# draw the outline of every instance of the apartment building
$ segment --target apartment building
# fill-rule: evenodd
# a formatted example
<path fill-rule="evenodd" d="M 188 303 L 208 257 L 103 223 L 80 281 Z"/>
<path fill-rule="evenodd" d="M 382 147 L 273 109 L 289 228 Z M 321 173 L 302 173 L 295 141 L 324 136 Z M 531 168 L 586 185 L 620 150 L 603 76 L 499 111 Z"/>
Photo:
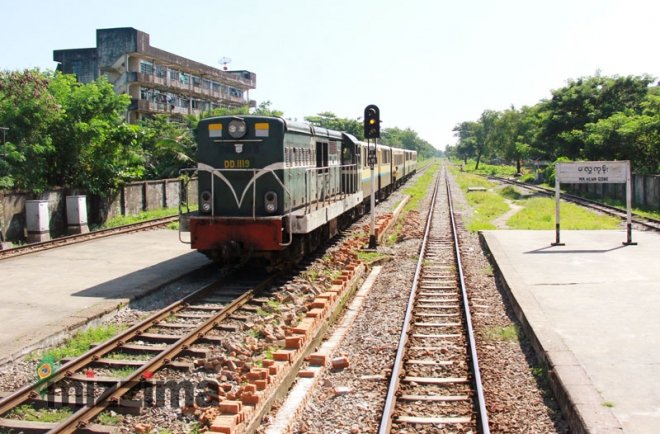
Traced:
<path fill-rule="evenodd" d="M 79 82 L 88 83 L 105 74 L 117 93 L 131 95 L 131 103 L 127 115 L 128 122 L 135 123 L 144 117 L 156 114 L 167 114 L 174 117 L 190 114 L 196 115 L 217 107 L 256 106 L 255 101 L 249 99 L 249 91 L 256 88 L 256 74 L 248 71 L 228 71 L 212 67 L 165 51 L 150 45 L 150 36 L 146 33 L 129 27 L 125 28 L 97 29 L 96 34 L 97 43 L 95 48 L 53 50 L 53 60 L 59 63 L 58 70 L 77 75 Z"/>

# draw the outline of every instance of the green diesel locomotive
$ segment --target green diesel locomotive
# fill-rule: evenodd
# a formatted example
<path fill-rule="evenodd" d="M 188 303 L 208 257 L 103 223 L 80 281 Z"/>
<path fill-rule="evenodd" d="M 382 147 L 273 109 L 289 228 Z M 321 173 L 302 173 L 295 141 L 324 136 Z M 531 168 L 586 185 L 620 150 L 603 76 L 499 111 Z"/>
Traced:
<path fill-rule="evenodd" d="M 191 246 L 218 262 L 236 262 L 248 257 L 263 258 L 272 263 L 284 259 L 300 256 L 316 248 L 320 242 L 335 235 L 338 229 L 363 213 L 371 191 L 369 179 L 371 169 L 367 164 L 367 145 L 349 134 L 273 117 L 247 116 L 210 117 L 199 122 L 197 133 L 198 212 L 186 215 L 188 222 L 181 228 L 189 228 Z M 376 187 L 380 196 L 384 196 L 416 170 L 416 152 L 379 145 L 377 150 Z"/>

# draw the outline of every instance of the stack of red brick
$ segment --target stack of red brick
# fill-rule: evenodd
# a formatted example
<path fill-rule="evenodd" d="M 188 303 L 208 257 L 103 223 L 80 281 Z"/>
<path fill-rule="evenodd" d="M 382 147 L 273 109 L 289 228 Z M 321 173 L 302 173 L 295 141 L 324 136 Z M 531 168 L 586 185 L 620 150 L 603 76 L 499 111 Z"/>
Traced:
<path fill-rule="evenodd" d="M 248 384 L 242 385 L 235 394 L 226 394 L 228 398 L 237 398 L 224 400 L 219 403 L 220 414 L 210 423 L 210 431 L 231 434 L 239 433 L 246 427 L 250 419 L 269 394 L 271 389 L 277 387 L 286 375 L 288 366 L 298 362 L 307 350 L 308 345 L 317 333 L 323 322 L 328 320 L 349 288 L 353 285 L 364 268 L 354 251 L 362 246 L 362 241 L 355 239 L 349 239 L 334 254 L 333 260 L 344 265 L 340 276 L 335 279 L 327 291 L 317 295 L 310 305 L 305 317 L 296 325 L 286 329 L 285 348 L 274 352 L 272 360 L 263 360 L 261 368 L 252 368 L 247 376 Z M 311 365 L 325 366 L 327 362 L 326 356 L 318 353 L 313 353 L 306 359 Z"/>

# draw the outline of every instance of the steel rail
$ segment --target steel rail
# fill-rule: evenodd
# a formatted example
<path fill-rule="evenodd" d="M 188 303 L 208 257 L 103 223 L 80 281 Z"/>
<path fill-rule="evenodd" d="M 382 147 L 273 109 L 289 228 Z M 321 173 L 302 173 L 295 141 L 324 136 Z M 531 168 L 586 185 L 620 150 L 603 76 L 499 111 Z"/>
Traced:
<path fill-rule="evenodd" d="M 469 301 L 465 283 L 460 251 L 460 247 L 456 222 L 454 214 L 453 201 L 449 179 L 445 172 L 446 185 L 449 207 L 449 211 L 453 240 L 461 293 L 463 301 L 462 305 L 468 332 L 468 344 L 470 352 L 470 366 L 473 376 L 473 384 L 475 388 L 478 409 L 477 414 L 480 432 L 486 434 L 490 433 L 484 393 L 481 378 L 476 347 L 476 343 L 469 305 Z"/>
<path fill-rule="evenodd" d="M 114 337 L 89 350 L 82 355 L 68 362 L 60 368 L 50 377 L 45 381 L 39 381 L 26 385 L 0 401 L 0 415 L 3 415 L 14 408 L 31 399 L 37 399 L 40 389 L 63 380 L 99 359 L 105 354 L 122 347 L 126 342 L 138 337 L 150 328 L 154 326 L 172 314 L 189 307 L 190 302 L 220 288 L 228 282 L 223 279 L 199 289 L 159 311 Z M 272 274 L 245 293 L 250 294 L 270 283 L 279 274 Z M 183 337 L 195 335 L 195 339 L 199 339 L 196 329 L 188 335 L 183 335 Z M 178 345 L 179 340 L 168 348 Z M 222 313 L 226 309 L 221 309 L 218 314 Z M 167 357 L 169 362 L 172 357 Z"/>
<path fill-rule="evenodd" d="M 139 384 L 142 380 L 146 379 L 145 373 L 149 372 L 153 373 L 167 364 L 180 353 L 186 350 L 190 345 L 203 336 L 225 319 L 253 298 L 255 289 L 250 289 L 231 303 L 208 319 L 146 363 L 126 378 L 119 381 L 113 386 L 105 390 L 95 401 L 93 405 L 85 405 L 48 432 L 53 433 L 71 433 L 78 429 L 84 428 L 91 420 L 113 403 L 118 403 L 123 396 Z"/>
<path fill-rule="evenodd" d="M 165 217 L 142 222 L 119 226 L 114 228 L 102 229 L 82 234 L 70 235 L 53 239 L 49 241 L 34 243 L 8 249 L 0 250 L 0 260 L 32 253 L 59 247 L 66 245 L 83 242 L 115 235 L 123 234 L 145 230 L 161 226 L 178 220 L 178 215 L 175 216 Z"/>
<path fill-rule="evenodd" d="M 411 288 L 399 342 L 392 371 L 387 395 L 379 428 L 379 434 L 386 434 L 390 432 L 393 412 L 396 402 L 396 393 L 399 387 L 400 378 L 406 349 L 418 284 L 421 274 L 424 256 L 428 242 L 432 220 L 434 212 L 440 176 L 438 173 L 432 195 L 430 208 L 426 222 L 424 234 L 419 251 L 419 256 Z"/>
<path fill-rule="evenodd" d="M 82 355 L 68 362 L 57 370 L 46 382 L 40 381 L 26 385 L 0 401 L 0 416 L 26 401 L 37 397 L 40 388 L 62 380 L 83 368 L 103 355 L 121 346 L 126 342 L 140 335 L 172 313 L 182 309 L 192 300 L 223 285 L 223 280 L 199 289 L 180 300 L 173 303 L 144 320 L 105 342 L 89 350 Z"/>
<path fill-rule="evenodd" d="M 564 200 L 585 206 L 625 220 L 626 218 L 626 210 L 600 202 L 573 194 L 563 192 L 559 195 Z M 554 190 L 536 185 L 495 176 L 487 175 L 488 178 L 504 183 L 517 186 L 549 196 L 555 195 Z M 640 225 L 653 230 L 660 230 L 660 220 L 648 217 L 644 217 L 637 214 L 633 214 L 632 223 Z"/>

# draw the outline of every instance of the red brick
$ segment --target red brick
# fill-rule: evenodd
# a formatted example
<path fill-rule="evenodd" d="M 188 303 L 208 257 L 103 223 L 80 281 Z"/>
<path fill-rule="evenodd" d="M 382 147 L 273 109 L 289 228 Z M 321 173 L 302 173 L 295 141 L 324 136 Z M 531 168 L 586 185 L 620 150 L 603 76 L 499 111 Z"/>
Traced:
<path fill-rule="evenodd" d="M 338 294 L 342 292 L 344 288 L 343 287 L 342 285 L 334 284 L 333 284 L 330 289 L 329 292 L 333 292 Z"/>
<path fill-rule="evenodd" d="M 239 401 L 232 401 L 226 400 L 219 403 L 220 412 L 230 414 L 235 414 L 233 415 L 240 413 L 240 412 L 242 408 L 242 403 Z"/>
<path fill-rule="evenodd" d="M 299 323 L 298 325 L 293 328 L 292 327 L 292 332 L 297 334 L 306 335 L 308 334 L 309 330 L 313 328 L 314 326 L 314 320 L 309 318 L 303 318 Z"/>
<path fill-rule="evenodd" d="M 292 360 L 292 356 L 293 352 L 290 350 L 279 350 L 273 353 L 273 357 L 275 361 L 291 362 Z"/>
<path fill-rule="evenodd" d="M 314 308 L 307 312 L 306 317 L 315 318 L 319 318 L 323 315 L 324 311 L 323 309 L 315 308 Z"/>
<path fill-rule="evenodd" d="M 319 353 L 312 353 L 308 358 L 308 360 L 311 365 L 318 366 L 325 366 L 327 362 L 327 356 L 323 354 Z"/>
<path fill-rule="evenodd" d="M 249 393 L 243 393 L 241 396 L 241 402 L 245 405 L 255 406 L 258 405 L 260 398 L 258 395 Z"/>
<path fill-rule="evenodd" d="M 275 361 L 271 359 L 264 359 L 262 362 L 262 366 L 265 368 L 267 368 L 271 366 L 275 363 Z"/>
<path fill-rule="evenodd" d="M 327 304 L 327 300 L 325 299 L 319 298 L 315 298 L 313 302 L 312 301 L 311 306 L 313 309 L 316 308 L 325 309 Z"/>
<path fill-rule="evenodd" d="M 298 372 L 298 376 L 302 378 L 311 378 L 315 377 L 316 371 L 312 370 L 301 370 Z"/>
<path fill-rule="evenodd" d="M 349 361 L 348 357 L 344 356 L 343 356 L 332 359 L 331 364 L 333 369 L 343 369 L 349 366 Z"/>
<path fill-rule="evenodd" d="M 256 386 L 257 390 L 262 391 L 260 390 L 265 390 L 267 386 L 267 381 L 265 380 L 256 380 L 253 384 Z"/>
<path fill-rule="evenodd" d="M 256 392 L 256 386 L 255 386 L 252 384 L 244 384 L 241 388 L 241 393 L 251 393 L 249 394 Z"/>
<path fill-rule="evenodd" d="M 273 376 L 278 374 L 280 371 L 280 366 L 278 365 L 274 365 L 269 367 L 269 374 Z"/>
<path fill-rule="evenodd" d="M 286 337 L 285 340 L 285 347 L 288 349 L 299 349 L 302 347 L 303 341 L 303 337 L 301 336 L 294 336 L 290 337 Z"/>
<path fill-rule="evenodd" d="M 255 380 L 260 379 L 266 379 L 268 376 L 268 368 L 252 368 L 249 372 L 255 374 L 256 376 Z"/>
<path fill-rule="evenodd" d="M 235 431 L 236 424 L 233 416 L 226 416 L 217 416 L 214 420 L 209 429 L 213 432 L 217 432 L 227 434 L 233 434 Z"/>

